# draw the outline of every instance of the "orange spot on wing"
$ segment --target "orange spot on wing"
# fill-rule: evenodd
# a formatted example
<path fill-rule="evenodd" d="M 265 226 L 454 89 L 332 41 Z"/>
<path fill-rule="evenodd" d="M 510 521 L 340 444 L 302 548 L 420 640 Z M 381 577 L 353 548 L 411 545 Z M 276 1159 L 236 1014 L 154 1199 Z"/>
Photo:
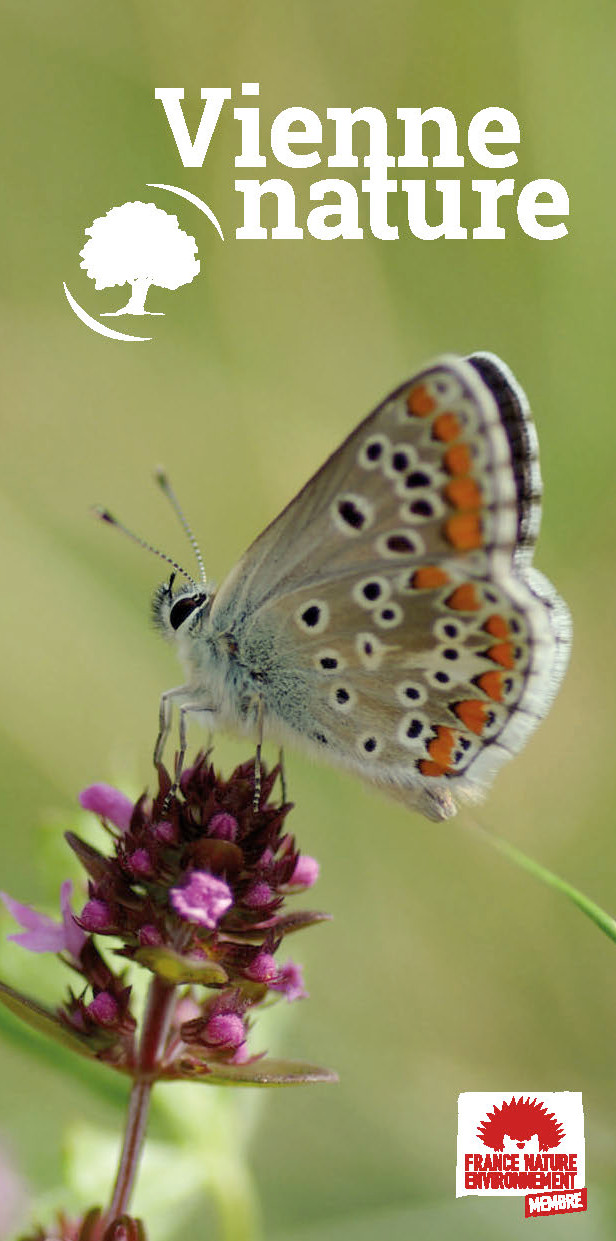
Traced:
<path fill-rule="evenodd" d="M 482 674 L 476 678 L 475 682 L 480 689 L 491 699 L 499 702 L 503 700 L 503 695 L 502 674 L 498 671 L 494 670 Z"/>
<path fill-rule="evenodd" d="M 482 502 L 482 493 L 476 482 L 471 477 L 457 477 L 447 484 L 445 488 L 445 494 L 449 500 L 457 509 L 474 509 L 480 507 Z"/>
<path fill-rule="evenodd" d="M 468 550 L 481 547 L 483 542 L 480 519 L 478 513 L 458 513 L 454 515 L 445 522 L 445 536 L 454 547 L 460 550 Z"/>
<path fill-rule="evenodd" d="M 453 708 L 456 715 L 469 730 L 479 735 L 481 734 L 485 726 L 488 712 L 486 705 L 479 700 L 470 699 L 461 701 L 455 704 Z"/>
<path fill-rule="evenodd" d="M 430 760 L 421 760 L 418 764 L 418 768 L 421 774 L 428 777 L 441 777 L 446 774 L 446 770 L 437 763 Z"/>
<path fill-rule="evenodd" d="M 452 441 L 460 436 L 462 432 L 462 426 L 457 416 L 450 412 L 446 412 L 436 417 L 432 432 L 433 438 L 446 442 Z"/>
<path fill-rule="evenodd" d="M 410 389 L 406 399 L 406 403 L 410 414 L 420 417 L 424 417 L 432 413 L 436 406 L 436 402 L 430 395 L 424 385 L 420 384 Z"/>
<path fill-rule="evenodd" d="M 448 770 L 451 764 L 451 759 L 455 743 L 455 737 L 453 731 L 445 726 L 440 725 L 436 727 L 436 736 L 427 746 L 428 751 L 432 760 L 441 767 L 444 771 Z"/>
<path fill-rule="evenodd" d="M 414 572 L 410 580 L 411 586 L 416 589 L 433 589 L 445 585 L 449 582 L 449 577 L 441 568 L 435 565 L 427 565 L 420 568 Z"/>
<path fill-rule="evenodd" d="M 493 646 L 485 652 L 486 657 L 508 669 L 514 668 L 514 649 L 511 642 L 505 642 Z"/>
<path fill-rule="evenodd" d="M 475 587 L 472 583 L 465 583 L 454 590 L 445 601 L 447 606 L 455 610 L 466 611 L 476 611 L 480 609 L 481 605 L 481 601 L 478 597 Z"/>
<path fill-rule="evenodd" d="M 503 639 L 507 637 L 509 633 L 509 628 L 507 620 L 502 616 L 498 614 L 493 614 L 487 619 L 482 628 L 493 637 Z"/>
<path fill-rule="evenodd" d="M 446 451 L 444 455 L 444 464 L 446 471 L 452 475 L 466 475 L 470 473 L 472 462 L 470 450 L 466 444 L 461 443 L 453 446 Z"/>

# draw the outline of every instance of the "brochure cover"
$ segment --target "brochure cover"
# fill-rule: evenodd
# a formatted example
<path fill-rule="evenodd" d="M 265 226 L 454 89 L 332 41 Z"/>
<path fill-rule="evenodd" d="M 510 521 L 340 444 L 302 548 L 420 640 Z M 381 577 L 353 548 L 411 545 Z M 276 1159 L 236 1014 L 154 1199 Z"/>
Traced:
<path fill-rule="evenodd" d="M 1 650 L 0 1237 L 77 1240 L 373 1241 L 525 1238 L 529 1218 L 556 1214 L 552 1235 L 612 1241 L 616 1206 L 614 733 L 613 112 L 614 10 L 606 3 L 317 3 L 33 3 L 0 0 L 3 90 L 2 265 Z"/>

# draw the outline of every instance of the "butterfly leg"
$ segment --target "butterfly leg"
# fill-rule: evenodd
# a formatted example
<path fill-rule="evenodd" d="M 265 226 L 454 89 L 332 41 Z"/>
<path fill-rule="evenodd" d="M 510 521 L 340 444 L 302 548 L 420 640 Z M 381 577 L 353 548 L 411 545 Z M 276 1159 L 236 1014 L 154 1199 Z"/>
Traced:
<path fill-rule="evenodd" d="M 279 750 L 280 786 L 281 790 L 281 798 L 283 803 L 286 803 L 287 799 L 287 789 L 286 776 L 284 764 L 284 751 L 282 746 Z"/>
<path fill-rule="evenodd" d="M 253 812 L 257 812 L 259 808 L 261 789 L 261 761 L 263 734 L 264 704 L 262 699 L 259 699 L 257 710 L 257 742 L 255 755 L 254 774 Z"/>
<path fill-rule="evenodd" d="M 189 705 L 183 704 L 179 709 L 179 749 L 176 757 L 174 773 L 174 779 L 169 796 L 175 795 L 179 786 L 184 764 L 187 746 L 187 714 L 190 709 Z"/>
<path fill-rule="evenodd" d="M 188 713 L 209 715 L 215 718 L 217 711 L 216 707 L 204 707 L 202 703 L 193 703 L 189 702 L 183 702 L 179 708 L 179 749 L 175 761 L 173 782 L 163 804 L 163 813 L 167 810 L 178 789 L 183 769 L 187 746 L 187 728 L 186 717 Z M 173 699 L 190 693 L 190 687 L 182 686 L 165 692 L 161 697 L 159 716 L 159 730 L 154 753 L 154 762 L 157 766 L 161 759 L 171 726 L 171 722 Z"/>
<path fill-rule="evenodd" d="M 216 709 L 204 707 L 199 703 L 183 703 L 179 709 L 179 748 L 175 760 L 173 781 L 163 803 L 163 814 L 167 811 L 178 790 L 183 770 L 187 747 L 187 714 L 200 714 L 216 716 Z"/>
<path fill-rule="evenodd" d="M 161 762 L 164 750 L 171 726 L 173 699 L 185 695 L 190 692 L 189 687 L 181 686 L 166 691 L 161 695 L 159 711 L 159 730 L 154 750 L 153 762 L 156 767 Z"/>

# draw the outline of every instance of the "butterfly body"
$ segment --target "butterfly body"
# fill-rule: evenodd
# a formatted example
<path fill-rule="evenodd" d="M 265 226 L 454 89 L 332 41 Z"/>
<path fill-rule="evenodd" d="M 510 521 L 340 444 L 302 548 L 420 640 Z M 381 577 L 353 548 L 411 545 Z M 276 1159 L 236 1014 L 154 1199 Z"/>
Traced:
<path fill-rule="evenodd" d="M 488 354 L 440 359 L 394 392 L 357 427 L 280 515 L 251 546 L 218 591 L 159 588 L 154 614 L 165 635 L 175 640 L 187 672 L 187 684 L 175 693 L 182 709 L 208 712 L 216 727 L 299 743 L 320 757 L 353 770 L 433 819 L 450 818 L 460 801 L 480 798 L 504 761 L 518 750 L 547 710 L 564 672 L 570 641 L 569 613 L 551 585 L 530 564 L 539 524 L 541 491 L 536 437 L 524 395 L 500 360 Z"/>

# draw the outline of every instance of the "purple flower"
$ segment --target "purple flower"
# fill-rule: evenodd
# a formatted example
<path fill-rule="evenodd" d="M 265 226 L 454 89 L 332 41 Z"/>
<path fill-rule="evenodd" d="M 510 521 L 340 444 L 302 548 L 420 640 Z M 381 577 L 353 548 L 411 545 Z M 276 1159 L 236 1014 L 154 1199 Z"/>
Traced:
<path fill-rule="evenodd" d="M 237 1048 L 234 1054 L 231 1058 L 230 1063 L 235 1064 L 242 1064 L 251 1059 L 251 1056 L 246 1041 L 243 1041 Z"/>
<path fill-rule="evenodd" d="M 72 889 L 72 882 L 68 880 L 61 885 L 60 899 L 62 916 L 62 922 L 58 923 L 46 915 L 39 913 L 31 907 L 20 903 L 4 893 L 0 893 L 0 897 L 8 910 L 18 923 L 23 927 L 24 931 L 7 938 L 34 952 L 66 952 L 77 961 L 87 936 L 75 921 L 70 905 L 70 897 Z"/>
<path fill-rule="evenodd" d="M 122 792 L 104 783 L 97 783 L 86 788 L 79 794 L 79 800 L 82 808 L 91 811 L 110 822 L 120 830 L 125 831 L 129 828 L 134 808 L 132 801 Z"/>
<path fill-rule="evenodd" d="M 160 766 L 158 789 L 134 801 L 105 784 L 93 785 L 81 795 L 81 806 L 98 814 L 106 827 L 104 844 L 98 848 L 69 831 L 67 841 L 87 873 L 88 887 L 78 925 L 67 904 L 71 885 L 62 886 L 62 924 L 6 898 L 6 903 L 21 925 L 16 940 L 37 951 L 59 951 L 81 980 L 57 1015 L 90 1043 L 95 1054 L 123 1072 L 132 1073 L 139 1060 L 138 1020 L 132 1011 L 133 995 L 125 971 L 126 960 L 151 972 L 159 981 L 153 994 L 177 990 L 176 1002 L 189 987 L 172 1020 L 167 1042 L 157 1050 L 156 1068 L 182 1078 L 207 1073 L 210 1064 L 252 1064 L 247 1042 L 253 1011 L 280 996 L 292 1001 L 306 995 L 301 969 L 291 961 L 277 967 L 278 951 L 286 934 L 323 919 L 324 915 L 304 911 L 295 917 L 285 911 L 285 899 L 312 886 L 319 869 L 314 858 L 301 856 L 284 823 L 292 807 L 271 797 L 279 772 L 263 770 L 260 807 L 254 810 L 254 764 L 252 759 L 238 767 L 227 781 L 219 776 L 204 753 L 182 777 L 181 795 L 177 796 L 170 775 Z M 99 936 L 116 936 L 121 946 L 108 957 L 98 948 Z"/>
<path fill-rule="evenodd" d="M 185 1023 L 198 1019 L 201 1015 L 201 1007 L 191 995 L 184 995 L 178 1001 L 174 1010 L 173 1021 L 174 1026 L 178 1029 Z"/>
<path fill-rule="evenodd" d="M 298 856 L 295 868 L 287 886 L 290 888 L 300 888 L 305 889 L 313 886 L 318 878 L 320 869 L 318 861 L 311 856 L 302 854 Z"/>
<path fill-rule="evenodd" d="M 278 978 L 270 984 L 271 989 L 282 993 L 289 1002 L 302 998 L 307 998 L 309 993 L 305 990 L 302 967 L 289 960 L 283 965 L 278 974 Z"/>
<path fill-rule="evenodd" d="M 72 883 L 69 879 L 62 883 L 60 891 L 60 901 L 65 937 L 66 951 L 77 961 L 87 937 L 82 929 L 76 923 L 70 903 L 72 891 Z"/>
<path fill-rule="evenodd" d="M 226 882 L 204 871 L 194 870 L 185 879 L 181 885 L 170 890 L 171 901 L 177 913 L 187 921 L 201 925 L 214 930 L 220 920 L 233 903 L 232 894 Z"/>

